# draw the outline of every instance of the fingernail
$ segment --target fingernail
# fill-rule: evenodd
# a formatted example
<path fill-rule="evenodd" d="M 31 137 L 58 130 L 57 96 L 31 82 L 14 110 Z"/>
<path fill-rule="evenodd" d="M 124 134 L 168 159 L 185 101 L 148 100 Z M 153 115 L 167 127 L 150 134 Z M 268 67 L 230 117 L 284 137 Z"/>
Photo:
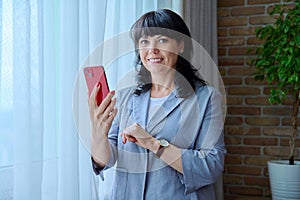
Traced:
<path fill-rule="evenodd" d="M 113 91 L 110 92 L 113 96 L 115 93 L 114 89 Z"/>
<path fill-rule="evenodd" d="M 97 88 L 98 87 L 101 85 L 99 81 L 97 84 Z"/>

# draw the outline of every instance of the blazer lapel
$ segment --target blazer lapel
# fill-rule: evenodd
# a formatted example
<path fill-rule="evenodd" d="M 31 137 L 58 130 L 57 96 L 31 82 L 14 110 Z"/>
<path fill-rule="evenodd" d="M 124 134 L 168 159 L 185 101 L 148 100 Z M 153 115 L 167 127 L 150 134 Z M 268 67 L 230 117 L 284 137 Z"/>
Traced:
<path fill-rule="evenodd" d="M 162 121 L 175 109 L 178 107 L 183 100 L 183 98 L 180 98 L 176 97 L 176 91 L 173 91 L 170 95 L 162 105 L 162 108 L 157 111 L 149 121 L 149 122 L 147 126 L 147 130 L 149 133 Z"/>

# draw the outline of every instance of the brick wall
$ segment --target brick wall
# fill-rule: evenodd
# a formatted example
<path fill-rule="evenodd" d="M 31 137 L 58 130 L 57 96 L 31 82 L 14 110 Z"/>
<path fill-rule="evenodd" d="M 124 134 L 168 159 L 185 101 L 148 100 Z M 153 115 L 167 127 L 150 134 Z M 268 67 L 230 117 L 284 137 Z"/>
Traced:
<path fill-rule="evenodd" d="M 227 96 L 228 112 L 225 127 L 225 139 L 228 152 L 225 163 L 224 182 L 224 187 L 225 199 L 270 199 L 270 191 L 267 168 L 267 161 L 273 159 L 287 159 L 289 151 L 288 144 L 288 139 L 291 109 L 291 103 L 288 99 L 283 105 L 270 105 L 267 100 L 269 92 L 269 88 L 262 83 L 255 80 L 249 76 L 255 70 L 248 65 L 250 60 L 254 55 L 254 50 L 249 51 L 249 47 L 254 49 L 262 43 L 255 36 L 255 28 L 271 23 L 275 20 L 267 15 L 268 11 L 274 6 L 274 3 L 282 2 L 285 0 L 218 0 L 218 42 L 219 66 L 227 92 Z M 298 154 L 297 158 L 299 159 L 300 149 L 298 148 Z M 298 140 L 296 145 L 300 146 L 300 141 Z"/>

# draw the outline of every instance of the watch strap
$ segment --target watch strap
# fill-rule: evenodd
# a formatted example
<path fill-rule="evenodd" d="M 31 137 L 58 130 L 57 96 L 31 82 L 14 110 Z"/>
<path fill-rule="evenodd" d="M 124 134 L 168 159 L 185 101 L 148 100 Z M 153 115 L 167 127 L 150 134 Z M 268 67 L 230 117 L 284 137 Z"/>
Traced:
<path fill-rule="evenodd" d="M 156 155 L 159 159 L 163 153 L 165 149 L 165 147 L 160 145 L 159 149 L 157 150 Z"/>

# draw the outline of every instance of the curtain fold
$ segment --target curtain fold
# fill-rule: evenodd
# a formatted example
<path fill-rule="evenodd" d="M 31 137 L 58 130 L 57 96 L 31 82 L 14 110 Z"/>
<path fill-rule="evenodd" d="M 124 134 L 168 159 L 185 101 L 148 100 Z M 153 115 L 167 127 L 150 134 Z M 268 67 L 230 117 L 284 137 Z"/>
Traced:
<path fill-rule="evenodd" d="M 13 156 L 14 161 L 13 176 L 13 192 L 14 198 L 18 199 L 27 198 L 39 199 L 41 195 L 42 154 L 42 136 L 40 133 L 42 130 L 42 124 L 40 120 L 42 113 L 42 109 L 39 86 L 39 61 L 38 54 L 39 50 L 38 45 L 39 38 L 38 31 L 38 25 L 36 20 L 38 16 L 37 9 L 31 9 L 37 7 L 37 2 L 28 2 L 24 0 L 18 0 L 13 2 L 12 6 L 13 38 L 12 36 L 13 44 L 13 94 Z M 27 182 L 31 184 L 23 184 Z"/>
<path fill-rule="evenodd" d="M 186 22 L 190 29 L 193 38 L 201 44 L 211 56 L 216 63 L 217 61 L 217 49 L 216 51 L 217 43 L 217 0 L 211 0 L 209 1 L 205 0 L 196 0 L 198 1 L 190 0 L 184 0 L 184 13 L 183 15 Z"/>

